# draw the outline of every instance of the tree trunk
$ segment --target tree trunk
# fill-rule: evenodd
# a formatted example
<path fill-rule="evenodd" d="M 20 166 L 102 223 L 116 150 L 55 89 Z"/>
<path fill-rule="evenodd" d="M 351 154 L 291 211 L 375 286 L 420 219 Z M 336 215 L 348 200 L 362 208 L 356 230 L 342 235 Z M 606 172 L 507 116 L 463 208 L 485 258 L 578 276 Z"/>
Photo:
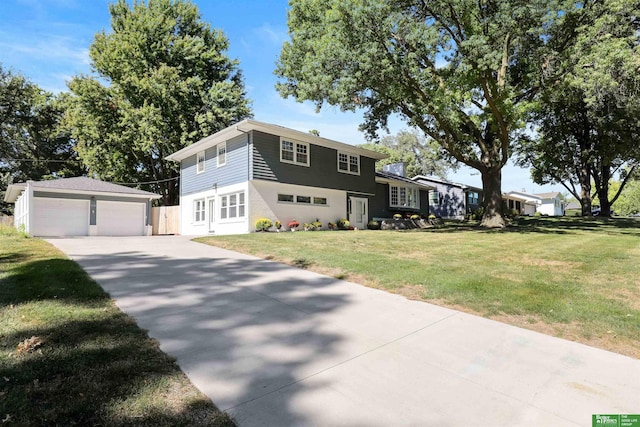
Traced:
<path fill-rule="evenodd" d="M 491 169 L 481 170 L 483 186 L 483 206 L 484 210 L 481 225 L 488 228 L 504 228 L 506 225 L 503 215 L 503 207 L 501 185 L 501 168 L 493 168 Z"/>
<path fill-rule="evenodd" d="M 582 212 L 582 216 L 591 216 L 592 205 L 591 200 L 591 178 L 588 167 L 586 165 L 581 168 L 580 173 L 579 180 L 581 192 L 580 195 L 580 200 Z"/>
<path fill-rule="evenodd" d="M 598 216 L 603 217 L 610 217 L 611 204 L 610 202 L 608 193 L 610 176 L 611 176 L 610 169 L 608 166 L 603 165 L 601 169 L 601 185 L 597 189 L 598 196 L 600 203 L 600 212 Z"/>

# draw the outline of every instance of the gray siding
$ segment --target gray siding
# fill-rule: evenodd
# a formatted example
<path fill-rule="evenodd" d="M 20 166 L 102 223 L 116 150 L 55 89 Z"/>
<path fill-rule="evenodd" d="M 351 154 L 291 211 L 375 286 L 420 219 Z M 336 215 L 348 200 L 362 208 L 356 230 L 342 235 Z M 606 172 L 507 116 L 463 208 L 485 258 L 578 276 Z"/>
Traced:
<path fill-rule="evenodd" d="M 439 195 L 439 203 L 430 205 L 430 212 L 438 217 L 447 218 L 451 218 L 465 215 L 465 194 L 461 188 L 439 183 L 431 183 L 431 185 L 436 187 Z"/>
<path fill-rule="evenodd" d="M 181 195 L 185 195 L 199 192 L 211 189 L 214 184 L 221 187 L 247 181 L 249 176 L 248 135 L 242 135 L 226 141 L 226 165 L 219 167 L 217 165 L 217 145 L 205 150 L 205 171 L 199 174 L 196 173 L 196 164 L 197 154 L 186 159 L 181 162 Z"/>
<path fill-rule="evenodd" d="M 376 192 L 375 177 L 375 160 L 371 158 L 360 156 L 360 175 L 355 175 L 338 172 L 337 167 L 337 150 L 311 144 L 309 145 L 310 167 L 301 166 L 280 162 L 280 140 L 279 136 L 253 131 L 253 163 L 252 178 L 291 184 L 349 191 L 372 194 Z"/>

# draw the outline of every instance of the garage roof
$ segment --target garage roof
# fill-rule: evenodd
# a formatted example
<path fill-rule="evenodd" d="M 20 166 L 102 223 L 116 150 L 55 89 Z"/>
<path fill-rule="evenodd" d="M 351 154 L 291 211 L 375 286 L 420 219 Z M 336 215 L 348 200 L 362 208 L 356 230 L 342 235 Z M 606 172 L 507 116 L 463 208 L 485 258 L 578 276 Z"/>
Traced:
<path fill-rule="evenodd" d="M 143 197 L 157 199 L 162 196 L 153 193 L 86 177 L 76 177 L 72 178 L 64 178 L 52 180 L 36 181 L 30 181 L 29 183 L 32 188 L 61 193 L 92 194 L 116 194 L 126 197 Z M 27 183 L 18 183 L 9 185 L 5 194 L 4 202 L 14 203 L 27 186 Z"/>

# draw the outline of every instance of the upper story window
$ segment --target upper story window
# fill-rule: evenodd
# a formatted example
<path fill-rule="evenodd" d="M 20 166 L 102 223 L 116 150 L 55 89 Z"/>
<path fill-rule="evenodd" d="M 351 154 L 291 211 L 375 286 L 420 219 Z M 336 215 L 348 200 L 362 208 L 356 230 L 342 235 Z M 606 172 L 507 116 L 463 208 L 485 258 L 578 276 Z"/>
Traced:
<path fill-rule="evenodd" d="M 395 207 L 419 208 L 418 191 L 416 188 L 410 187 L 398 186 L 390 185 L 390 198 L 389 202 L 390 206 Z"/>
<path fill-rule="evenodd" d="M 281 138 L 280 143 L 280 159 L 282 162 L 306 166 L 309 166 L 309 144 L 295 141 L 286 140 Z"/>
<path fill-rule="evenodd" d="M 360 156 L 341 152 L 338 152 L 338 170 L 339 172 L 355 174 L 360 175 Z"/>
<path fill-rule="evenodd" d="M 226 157 L 227 149 L 226 142 L 224 142 L 217 145 L 217 166 L 220 167 L 225 165 L 226 163 Z"/>
<path fill-rule="evenodd" d="M 205 151 L 201 151 L 197 153 L 196 173 L 201 173 L 205 171 Z"/>

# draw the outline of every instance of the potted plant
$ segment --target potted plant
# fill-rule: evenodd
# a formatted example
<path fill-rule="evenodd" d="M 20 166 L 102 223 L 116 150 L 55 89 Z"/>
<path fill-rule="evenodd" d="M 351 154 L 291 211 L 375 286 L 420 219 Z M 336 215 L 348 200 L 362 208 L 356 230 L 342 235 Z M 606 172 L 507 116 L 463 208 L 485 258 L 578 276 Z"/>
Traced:
<path fill-rule="evenodd" d="M 288 226 L 291 231 L 295 231 L 300 224 L 294 219 L 288 223 Z"/>

